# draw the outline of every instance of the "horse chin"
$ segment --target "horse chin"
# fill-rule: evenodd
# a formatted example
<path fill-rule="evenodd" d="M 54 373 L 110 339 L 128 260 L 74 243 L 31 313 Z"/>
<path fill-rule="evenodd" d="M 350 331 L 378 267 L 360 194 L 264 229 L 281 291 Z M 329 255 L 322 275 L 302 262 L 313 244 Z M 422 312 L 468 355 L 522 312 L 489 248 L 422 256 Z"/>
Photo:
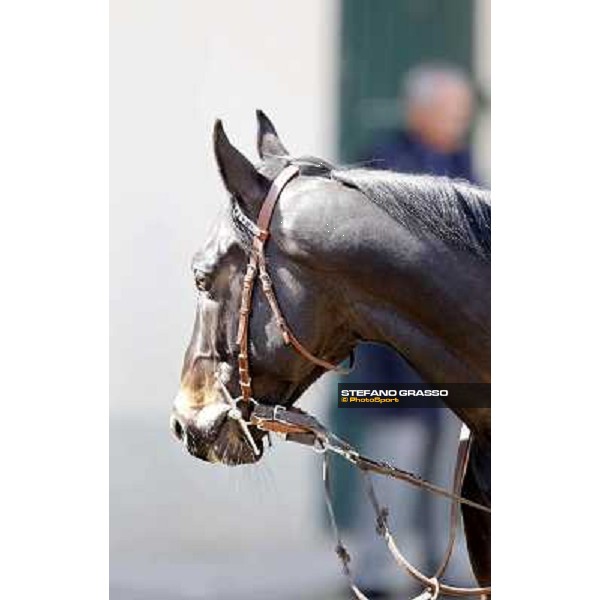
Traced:
<path fill-rule="evenodd" d="M 247 464 L 253 464 L 259 461 L 264 453 L 264 448 L 262 440 L 263 436 L 253 427 L 250 428 L 251 434 L 259 451 L 257 456 L 249 442 L 241 432 L 237 423 L 228 421 L 221 427 L 215 440 L 209 450 L 208 457 L 209 462 L 221 464 L 228 466 L 235 466 Z"/>

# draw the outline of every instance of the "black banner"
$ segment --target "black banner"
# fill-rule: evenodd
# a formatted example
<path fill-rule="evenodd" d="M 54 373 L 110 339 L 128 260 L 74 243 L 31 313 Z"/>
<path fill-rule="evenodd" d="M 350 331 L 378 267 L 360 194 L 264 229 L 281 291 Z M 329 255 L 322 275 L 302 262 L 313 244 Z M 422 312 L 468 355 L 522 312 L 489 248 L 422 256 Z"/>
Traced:
<path fill-rule="evenodd" d="M 466 408 L 491 408 L 491 385 L 486 383 L 455 383 L 442 385 L 432 384 L 402 384 L 374 383 L 338 383 L 338 407 L 343 408 L 371 407 L 375 410 L 385 407 L 412 408 L 431 408 L 444 406 Z"/>

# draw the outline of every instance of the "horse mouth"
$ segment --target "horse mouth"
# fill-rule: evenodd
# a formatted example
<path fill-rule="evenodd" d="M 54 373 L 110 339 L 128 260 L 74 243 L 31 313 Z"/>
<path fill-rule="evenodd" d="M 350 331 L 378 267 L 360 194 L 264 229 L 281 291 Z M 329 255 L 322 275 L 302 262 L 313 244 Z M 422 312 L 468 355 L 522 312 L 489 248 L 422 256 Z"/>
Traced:
<path fill-rule="evenodd" d="M 247 433 L 243 432 L 239 423 L 229 417 L 230 406 L 218 403 L 203 408 L 190 415 L 183 416 L 174 411 L 170 420 L 170 426 L 172 434 L 184 447 L 190 455 L 203 461 L 231 466 L 256 463 L 262 456 L 264 452 L 263 438 L 265 434 L 252 425 L 248 426 Z M 252 437 L 253 443 L 248 440 L 248 434 Z"/>

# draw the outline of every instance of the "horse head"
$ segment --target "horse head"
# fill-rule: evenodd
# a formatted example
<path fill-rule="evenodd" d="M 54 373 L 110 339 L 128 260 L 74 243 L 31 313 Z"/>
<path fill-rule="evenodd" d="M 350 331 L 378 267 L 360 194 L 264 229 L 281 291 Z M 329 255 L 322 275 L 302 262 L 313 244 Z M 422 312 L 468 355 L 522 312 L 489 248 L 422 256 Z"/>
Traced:
<path fill-rule="evenodd" d="M 192 270 L 197 297 L 195 321 L 183 364 L 180 388 L 174 404 L 171 420 L 171 430 L 193 456 L 204 460 L 232 465 L 255 462 L 263 455 L 264 433 L 251 425 L 244 434 L 238 423 L 228 418 L 233 400 L 242 396 L 238 374 L 239 341 L 237 337 L 245 270 L 251 250 L 247 228 L 253 226 L 274 180 L 289 162 L 290 158 L 272 123 L 262 112 L 258 111 L 258 150 L 261 161 L 255 166 L 230 143 L 219 120 L 214 127 L 214 151 L 219 171 L 228 194 L 230 211 L 217 225 L 202 249 L 193 257 Z M 316 264 L 313 245 L 316 239 L 327 235 L 322 218 L 332 186 L 339 190 L 342 186 L 324 178 L 303 175 L 294 179 L 283 190 L 274 211 L 264 255 L 278 304 L 291 330 L 309 352 L 337 363 L 349 354 L 355 342 L 348 328 L 342 301 L 343 292 L 327 274 L 327 266 Z M 291 406 L 325 368 L 309 361 L 287 344 L 276 318 L 258 285 L 249 303 L 248 328 L 248 358 L 252 379 L 253 400 L 260 403 Z"/>

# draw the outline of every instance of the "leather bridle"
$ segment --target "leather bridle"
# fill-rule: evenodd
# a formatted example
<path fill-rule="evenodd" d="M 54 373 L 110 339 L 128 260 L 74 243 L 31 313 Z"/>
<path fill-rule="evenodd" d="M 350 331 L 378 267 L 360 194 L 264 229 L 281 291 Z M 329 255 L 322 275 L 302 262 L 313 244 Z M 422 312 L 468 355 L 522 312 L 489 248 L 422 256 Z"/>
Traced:
<path fill-rule="evenodd" d="M 253 236 L 249 259 L 244 277 L 238 324 L 237 343 L 239 348 L 238 361 L 239 384 L 241 392 L 241 399 L 247 402 L 253 401 L 252 381 L 248 354 L 249 338 L 249 324 L 254 286 L 258 274 L 261 284 L 261 288 L 274 315 L 285 344 L 290 345 L 302 356 L 307 360 L 324 369 L 345 373 L 350 371 L 323 359 L 315 356 L 301 343 L 291 330 L 281 310 L 274 292 L 271 278 L 268 273 L 265 255 L 265 246 L 270 234 L 269 228 L 274 210 L 281 194 L 288 183 L 300 174 L 300 168 L 293 164 L 288 164 L 275 178 L 264 200 L 259 213 L 256 226 L 253 230 Z"/>

